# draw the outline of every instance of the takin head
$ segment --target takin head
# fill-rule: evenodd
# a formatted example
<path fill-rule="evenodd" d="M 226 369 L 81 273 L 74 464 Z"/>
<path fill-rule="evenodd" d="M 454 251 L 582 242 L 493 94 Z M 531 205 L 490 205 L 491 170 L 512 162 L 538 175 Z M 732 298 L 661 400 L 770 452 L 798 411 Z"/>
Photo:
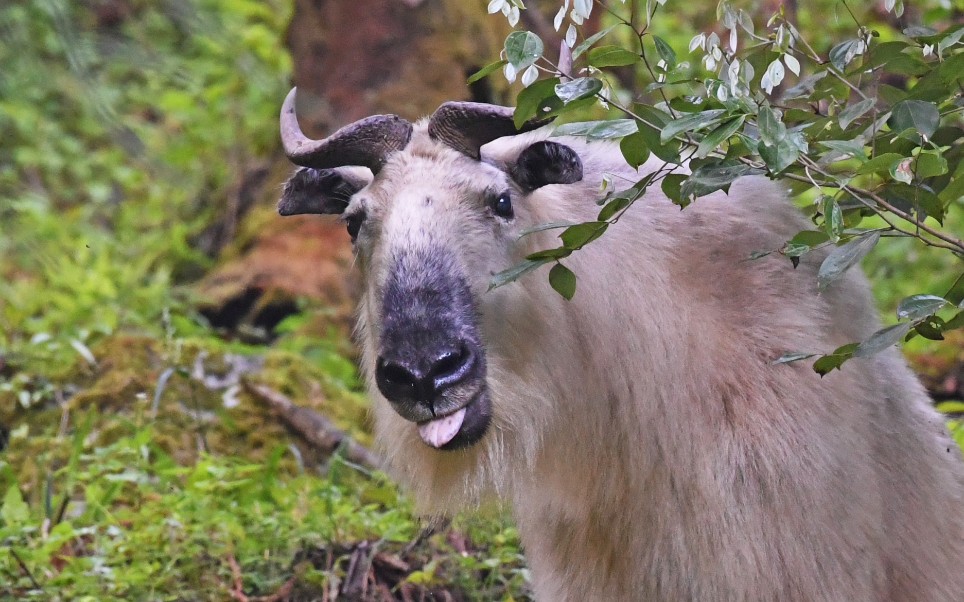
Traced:
<path fill-rule="evenodd" d="M 525 228 L 541 221 L 531 206 L 531 197 L 541 189 L 579 184 L 583 178 L 583 163 L 573 148 L 557 142 L 534 139 L 505 160 L 482 160 L 480 147 L 496 138 L 517 134 L 510 108 L 467 102 L 444 103 L 428 121 L 413 125 L 394 115 L 373 116 L 345 127 L 323 140 L 308 140 L 297 125 L 293 89 L 282 108 L 282 137 L 287 156 L 301 167 L 285 184 L 279 206 L 280 214 L 338 214 L 346 224 L 365 282 L 359 329 L 371 391 L 382 398 L 407 425 L 392 420 L 393 427 L 417 436 L 429 451 L 466 449 L 480 443 L 499 421 L 490 384 L 490 344 L 499 339 L 500 294 L 487 294 L 492 275 L 521 261 L 519 235 Z M 541 123 L 529 123 L 521 131 L 536 129 Z"/>

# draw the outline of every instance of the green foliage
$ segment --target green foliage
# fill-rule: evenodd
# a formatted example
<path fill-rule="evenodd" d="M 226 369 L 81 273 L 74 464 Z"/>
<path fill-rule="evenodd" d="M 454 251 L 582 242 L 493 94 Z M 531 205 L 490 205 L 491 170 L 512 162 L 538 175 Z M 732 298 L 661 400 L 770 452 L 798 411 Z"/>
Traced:
<path fill-rule="evenodd" d="M 562 296 L 567 300 L 571 300 L 575 293 L 576 285 L 576 278 L 574 273 L 569 268 L 558 262 L 550 271 L 549 276 L 550 285 Z"/>
<path fill-rule="evenodd" d="M 287 3 L 229 0 L 135 6 L 136 15 L 117 25 L 97 24 L 94 12 L 80 3 L 35 0 L 0 7 L 0 135 L 4 140 L 0 155 L 0 348 L 16 364 L 41 372 L 73 363 L 79 345 L 86 345 L 122 327 L 157 330 L 166 307 L 184 309 L 183 298 L 171 285 L 196 275 L 211 263 L 201 244 L 216 221 L 234 201 L 230 192 L 256 156 L 276 147 L 275 132 L 262 125 L 275 119 L 277 99 L 284 94 L 290 61 L 283 49 L 281 32 L 287 17 Z"/>
<path fill-rule="evenodd" d="M 592 3 L 574 5 L 566 32 L 566 46 L 555 65 L 550 57 L 528 55 L 550 78 L 527 83 L 519 98 L 518 123 L 549 107 L 548 116 L 566 119 L 585 110 L 572 102 L 591 98 L 622 113 L 621 118 L 565 123 L 556 127 L 555 134 L 600 139 L 622 139 L 620 147 L 628 164 L 638 167 L 653 154 L 663 162 L 626 193 L 613 190 L 603 201 L 602 225 L 569 226 L 570 238 L 582 227 L 601 233 L 650 186 L 657 184 L 681 209 L 749 174 L 763 174 L 790 182 L 812 217 L 816 230 L 801 233 L 777 250 L 761 250 L 754 259 L 778 250 L 796 266 L 802 256 L 818 248 L 833 246 L 819 270 L 818 285 L 823 291 L 875 249 L 883 238 L 906 252 L 908 243 L 918 245 L 947 270 L 922 285 L 931 299 L 940 299 L 960 271 L 964 242 L 958 236 L 964 192 L 964 116 L 960 104 L 960 75 L 964 70 L 964 30 L 941 5 L 925 5 L 922 24 L 898 30 L 837 2 L 846 12 L 833 31 L 811 25 L 824 6 L 776 13 L 762 26 L 741 3 L 722 0 L 716 10 L 716 25 L 693 19 L 712 31 L 694 35 L 672 26 L 694 9 L 672 2 L 648 2 L 634 9 L 612 3 L 603 20 L 605 28 L 578 41 L 582 26 L 594 8 Z M 953 322 L 952 301 L 932 305 L 922 304 L 913 317 L 897 312 L 902 322 L 884 329 L 852 348 L 827 354 L 814 368 L 824 374 L 850 357 L 875 354 L 912 333 L 938 341 Z M 566 244 L 528 255 L 527 261 L 545 262 L 566 257 L 597 236 Z M 816 349 L 784 354 L 781 363 L 816 356 Z M 534 32 L 512 32 L 506 42 L 523 39 L 536 46 Z M 501 285 L 529 270 L 507 270 L 496 277 Z M 549 281 L 565 297 L 575 286 L 560 286 L 560 270 Z M 555 28 L 565 26 L 567 12 L 560 10 Z M 896 266 L 895 270 L 905 274 L 913 268 Z"/>
<path fill-rule="evenodd" d="M 44 490 L 25 497 L 9 464 L 0 460 L 0 541 L 4 542 L 0 558 L 0 599 L 37 600 L 224 600 L 233 581 L 231 558 L 236 561 L 244 578 L 243 588 L 249 595 L 275 592 L 293 576 L 301 587 L 318 589 L 345 578 L 349 546 L 363 540 L 396 554 L 416 538 L 421 526 L 386 477 L 363 473 L 335 457 L 327 475 L 293 474 L 280 461 L 288 452 L 284 446 L 276 448 L 267 462 L 256 464 L 241 458 L 205 456 L 192 466 L 182 466 L 155 444 L 157 435 L 150 425 L 129 425 L 117 442 L 101 447 L 90 446 L 90 432 L 79 432 L 70 440 L 52 440 L 50 444 L 70 446 L 70 457 L 62 467 L 51 466 Z M 465 587 L 475 599 L 487 600 L 524 595 L 525 579 L 518 539 L 514 529 L 490 519 L 474 519 L 464 529 L 478 541 L 486 537 L 491 548 L 456 555 L 442 540 L 429 544 L 438 581 Z M 312 567 L 303 560 L 311 550 L 326 550 L 336 557 L 331 568 Z M 408 578 L 413 582 L 427 577 L 424 569 Z"/>

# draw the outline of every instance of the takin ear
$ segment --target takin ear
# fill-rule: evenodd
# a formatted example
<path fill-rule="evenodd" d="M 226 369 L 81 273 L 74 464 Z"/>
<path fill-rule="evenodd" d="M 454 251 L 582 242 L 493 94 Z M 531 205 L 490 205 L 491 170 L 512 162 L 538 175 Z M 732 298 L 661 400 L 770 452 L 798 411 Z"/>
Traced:
<path fill-rule="evenodd" d="M 371 174 L 366 169 L 349 167 L 329 169 L 317 169 L 302 167 L 297 170 L 285 184 L 278 205 L 279 215 L 286 216 L 304 214 L 341 214 L 347 206 L 352 196 L 371 181 Z"/>
<path fill-rule="evenodd" d="M 569 184 L 581 181 L 583 177 L 583 168 L 581 160 L 576 152 L 571 148 L 565 145 L 550 141 L 540 141 L 529 146 L 521 152 L 514 165 L 509 168 L 509 174 L 526 192 L 530 192 L 548 184 Z"/>

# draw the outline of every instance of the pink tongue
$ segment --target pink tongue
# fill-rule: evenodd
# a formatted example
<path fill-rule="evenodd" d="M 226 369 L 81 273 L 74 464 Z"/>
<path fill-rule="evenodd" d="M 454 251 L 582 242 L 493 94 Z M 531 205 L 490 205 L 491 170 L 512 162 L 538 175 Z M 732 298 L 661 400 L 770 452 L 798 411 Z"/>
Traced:
<path fill-rule="evenodd" d="M 439 448 L 451 441 L 459 431 L 464 420 L 466 409 L 463 408 L 454 413 L 431 421 L 418 426 L 419 433 L 423 441 L 432 447 Z"/>

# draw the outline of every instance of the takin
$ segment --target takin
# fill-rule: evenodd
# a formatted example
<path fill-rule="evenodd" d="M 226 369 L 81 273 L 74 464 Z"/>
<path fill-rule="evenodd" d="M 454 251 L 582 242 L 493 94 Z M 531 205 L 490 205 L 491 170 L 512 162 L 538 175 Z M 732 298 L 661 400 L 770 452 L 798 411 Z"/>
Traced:
<path fill-rule="evenodd" d="M 604 175 L 631 184 L 663 163 L 651 162 L 634 171 L 613 143 L 550 135 L 535 123 L 516 131 L 509 108 L 465 102 L 447 103 L 416 125 L 391 114 L 368 117 L 319 140 L 308 139 L 297 124 L 294 89 L 281 110 L 281 132 L 286 155 L 300 168 L 285 185 L 279 205 L 280 214 L 340 214 L 348 229 L 364 281 L 357 328 L 364 373 L 373 399 L 376 437 L 393 473 L 412 493 L 421 512 L 442 515 L 498 498 L 511 504 L 531 570 L 536 599 L 547 601 L 880 601 L 951 602 L 964 600 L 964 464 L 938 413 L 895 347 L 820 378 L 806 363 L 772 364 L 785 350 L 827 350 L 865 338 L 879 327 L 867 282 L 856 268 L 819 294 L 815 274 L 825 253 L 811 252 L 793 269 L 779 257 L 746 261 L 754 251 L 775 249 L 808 225 L 778 184 L 761 177 L 743 177 L 728 191 L 701 198 L 683 212 L 652 188 L 599 239 L 564 260 L 578 276 L 579 290 L 569 302 L 552 290 L 541 270 L 490 291 L 492 277 L 536 251 L 558 246 L 557 230 L 531 231 L 542 223 L 595 221 Z"/>

